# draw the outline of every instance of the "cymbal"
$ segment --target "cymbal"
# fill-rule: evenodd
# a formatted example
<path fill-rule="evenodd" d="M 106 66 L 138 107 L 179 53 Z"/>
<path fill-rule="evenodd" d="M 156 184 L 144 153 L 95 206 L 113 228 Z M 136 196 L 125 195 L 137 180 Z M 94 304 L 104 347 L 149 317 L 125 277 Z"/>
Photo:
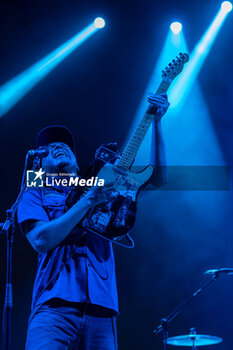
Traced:
<path fill-rule="evenodd" d="M 222 338 L 221 338 L 214 336 L 206 335 L 192 334 L 188 334 L 190 335 L 185 335 L 167 338 L 167 344 L 171 345 L 180 346 L 190 346 L 192 347 L 193 345 L 198 346 L 211 345 L 216 344 L 222 342 Z"/>

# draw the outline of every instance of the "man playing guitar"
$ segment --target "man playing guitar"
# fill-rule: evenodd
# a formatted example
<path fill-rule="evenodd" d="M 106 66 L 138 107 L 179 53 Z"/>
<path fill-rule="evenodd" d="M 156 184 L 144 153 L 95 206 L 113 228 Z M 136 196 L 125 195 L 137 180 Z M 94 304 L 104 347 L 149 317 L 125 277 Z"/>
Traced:
<path fill-rule="evenodd" d="M 88 212 L 100 204 L 109 202 L 114 196 L 112 185 L 103 187 L 93 188 L 86 193 L 66 211 L 66 199 L 72 189 L 67 187 L 55 186 L 36 188 L 28 188 L 24 193 L 17 212 L 18 220 L 21 229 L 33 248 L 38 254 L 38 267 L 33 292 L 31 313 L 28 324 L 26 350 L 65 349 L 89 349 L 110 350 L 117 349 L 116 320 L 118 313 L 118 303 L 113 250 L 111 241 L 103 238 L 83 228 L 77 228 Z M 73 135 L 68 129 L 62 126 L 50 126 L 41 130 L 37 137 L 37 147 L 48 146 L 49 153 L 42 161 L 42 169 L 47 173 L 70 173 L 77 174 L 78 170 Z M 150 95 L 148 101 L 154 108 L 154 115 L 157 131 L 157 137 L 162 139 L 160 120 L 167 110 L 169 105 L 166 94 Z"/>

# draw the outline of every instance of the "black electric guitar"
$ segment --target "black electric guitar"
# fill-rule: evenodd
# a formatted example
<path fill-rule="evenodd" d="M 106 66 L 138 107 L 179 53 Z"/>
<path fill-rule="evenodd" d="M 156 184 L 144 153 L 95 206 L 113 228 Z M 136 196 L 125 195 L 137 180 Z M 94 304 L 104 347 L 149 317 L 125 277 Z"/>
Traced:
<path fill-rule="evenodd" d="M 91 176 L 98 176 L 99 179 L 105 179 L 105 184 L 113 183 L 115 196 L 109 201 L 99 204 L 88 212 L 78 226 L 88 232 L 91 232 L 116 243 L 120 244 L 119 240 L 125 236 L 132 240 L 129 233 L 135 223 L 136 215 L 136 205 L 137 195 L 140 189 L 148 182 L 152 175 L 154 168 L 150 165 L 146 167 L 141 171 L 136 173 L 131 170 L 132 165 L 139 148 L 151 124 L 156 113 L 156 107 L 150 104 L 134 133 L 127 145 L 122 154 L 116 151 L 114 144 L 103 145 L 96 151 L 95 160 Z M 181 73 L 184 65 L 189 59 L 188 53 L 180 53 L 178 57 L 171 62 L 162 72 L 162 80 L 156 94 L 166 93 L 174 78 Z M 72 190 L 67 199 L 66 206 L 67 210 L 91 189 L 91 187 L 81 188 Z"/>

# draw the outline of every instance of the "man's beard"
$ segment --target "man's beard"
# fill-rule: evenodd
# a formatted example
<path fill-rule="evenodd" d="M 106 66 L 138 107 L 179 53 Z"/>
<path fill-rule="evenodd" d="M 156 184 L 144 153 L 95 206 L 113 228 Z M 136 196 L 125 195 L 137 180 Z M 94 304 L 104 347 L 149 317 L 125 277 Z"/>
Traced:
<path fill-rule="evenodd" d="M 68 173 L 75 174 L 77 172 L 77 168 L 75 164 L 71 164 L 70 162 L 63 160 L 65 161 L 61 160 L 57 165 L 49 166 L 45 168 L 46 172 L 53 173 Z"/>

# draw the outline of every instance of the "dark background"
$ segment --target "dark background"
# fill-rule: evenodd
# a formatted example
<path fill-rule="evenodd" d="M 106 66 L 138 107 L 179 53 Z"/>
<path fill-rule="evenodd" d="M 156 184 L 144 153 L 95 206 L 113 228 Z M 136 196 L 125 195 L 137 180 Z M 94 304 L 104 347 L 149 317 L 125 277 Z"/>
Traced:
<path fill-rule="evenodd" d="M 190 51 L 196 45 L 215 15 L 221 2 L 210 0 L 158 1 L 152 0 L 138 1 L 95 1 L 43 0 L 37 1 L 3 0 L 0 5 L 1 51 L 0 86 L 29 67 L 78 32 L 98 16 L 106 18 L 106 26 L 75 51 L 0 120 L 1 164 L 0 189 L 1 197 L 1 221 L 5 219 L 4 211 L 12 205 L 18 192 L 24 164 L 24 156 L 27 150 L 34 147 L 36 133 L 44 126 L 55 123 L 64 124 L 72 130 L 77 140 L 78 161 L 82 167 L 90 162 L 98 145 L 110 141 L 117 141 L 121 147 L 125 141 L 137 108 L 167 35 L 170 23 L 175 20 L 181 20 L 185 29 L 185 35 Z M 190 192 L 186 194 L 175 191 L 157 191 L 152 193 L 147 192 L 139 204 L 139 212 L 134 232 L 136 248 L 132 250 L 116 247 L 116 254 L 120 312 L 118 320 L 119 349 L 162 349 L 159 336 L 153 336 L 152 331 L 162 317 L 168 313 L 187 295 L 208 278 L 201 275 L 206 269 L 233 265 L 232 210 L 232 192 Z M 232 13 L 230 13 L 198 77 L 199 84 L 211 116 L 211 120 L 219 146 L 225 158 L 225 164 L 231 166 L 233 162 L 232 145 L 232 78 L 233 74 L 232 23 Z M 233 279 L 223 276 L 179 316 L 171 326 L 170 335 L 181 335 L 189 332 L 189 328 L 196 327 L 197 331 L 222 337 L 224 342 L 211 348 L 232 350 L 233 318 Z M 13 282 L 14 290 L 13 335 L 13 349 L 23 349 L 30 306 L 32 287 L 36 269 L 36 254 L 22 235 L 17 231 L 14 248 Z M 0 273 L 1 311 L 5 275 L 6 241 L 1 237 Z M 178 143 L 181 148 L 185 148 L 182 138 L 169 143 L 168 152 Z"/>

